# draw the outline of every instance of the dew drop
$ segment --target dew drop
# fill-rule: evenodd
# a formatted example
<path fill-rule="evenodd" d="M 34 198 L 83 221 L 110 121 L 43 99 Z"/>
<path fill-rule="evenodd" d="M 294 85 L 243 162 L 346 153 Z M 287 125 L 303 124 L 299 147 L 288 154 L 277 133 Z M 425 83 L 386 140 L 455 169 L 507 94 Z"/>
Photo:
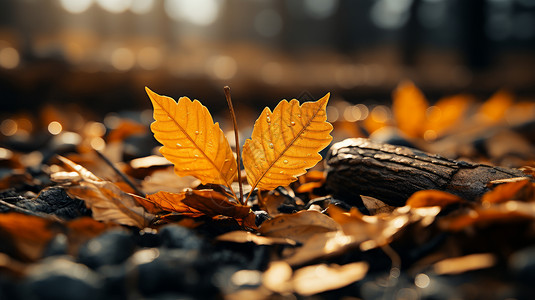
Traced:
<path fill-rule="evenodd" d="M 225 159 L 224 162 L 228 162 L 229 160 L 230 159 Z"/>
<path fill-rule="evenodd" d="M 270 117 L 269 116 L 266 118 L 267 122 L 268 123 L 272 122 L 271 121 Z"/>
<path fill-rule="evenodd" d="M 274 147 L 273 143 L 269 143 L 269 148 L 273 149 Z"/>
<path fill-rule="evenodd" d="M 297 117 L 300 118 L 301 118 L 301 114 L 297 114 Z"/>
<path fill-rule="evenodd" d="M 199 133 L 199 131 L 195 131 L 195 134 L 198 135 Z"/>
<path fill-rule="evenodd" d="M 194 157 L 197 158 L 200 156 L 197 154 L 195 154 Z"/>
<path fill-rule="evenodd" d="M 286 164 L 288 163 L 288 160 L 284 160 L 283 163 Z"/>
<path fill-rule="evenodd" d="M 293 126 L 295 126 L 296 123 L 293 121 L 292 121 L 289 123 Z"/>
<path fill-rule="evenodd" d="M 183 146 L 179 143 L 176 143 L 176 146 L 181 147 Z"/>
<path fill-rule="evenodd" d="M 278 173 L 283 174 L 284 174 L 284 170 L 283 172 L 282 170 Z"/>

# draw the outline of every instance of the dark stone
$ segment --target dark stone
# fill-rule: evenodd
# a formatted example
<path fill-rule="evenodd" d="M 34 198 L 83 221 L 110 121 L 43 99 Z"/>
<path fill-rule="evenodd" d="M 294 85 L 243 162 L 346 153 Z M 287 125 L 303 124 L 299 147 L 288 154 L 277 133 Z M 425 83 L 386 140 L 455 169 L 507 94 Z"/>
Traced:
<path fill-rule="evenodd" d="M 45 249 L 43 253 L 43 257 L 62 255 L 66 255 L 68 250 L 68 240 L 65 234 L 59 234 L 55 235 L 51 240 Z"/>
<path fill-rule="evenodd" d="M 162 242 L 162 246 L 168 248 L 173 248 L 191 250 L 200 250 L 203 245 L 203 240 L 196 235 L 193 231 L 185 227 L 173 224 L 169 224 L 161 228 L 159 234 Z"/>
<path fill-rule="evenodd" d="M 266 211 L 262 210 L 257 210 L 259 211 L 254 211 L 255 217 L 255 224 L 257 227 L 261 225 L 262 223 L 270 218 L 269 214 Z"/>
<path fill-rule="evenodd" d="M 118 264 L 123 262 L 134 252 L 135 246 L 134 240 L 130 234 L 122 230 L 110 230 L 101 235 L 90 240 L 80 248 L 78 255 L 79 261 L 94 269 L 105 265 Z"/>
<path fill-rule="evenodd" d="M 138 246 L 151 248 L 152 247 L 158 247 L 162 244 L 162 240 L 160 235 L 156 233 L 153 229 L 148 228 L 142 230 L 138 232 L 138 234 L 134 236 L 136 242 Z"/>
<path fill-rule="evenodd" d="M 83 300 L 102 299 L 102 282 L 100 276 L 82 264 L 78 264 L 70 260 L 63 257 L 55 257 L 43 261 L 41 264 L 32 267 L 24 283 L 21 287 L 22 299 L 57 300 L 62 300 L 79 299 Z"/>
<path fill-rule="evenodd" d="M 141 294 L 146 296 L 150 295 L 177 292 L 193 295 L 200 298 L 213 298 L 217 291 L 211 282 L 207 280 L 208 273 L 204 273 L 206 269 L 198 264 L 204 264 L 203 260 L 198 251 L 181 249 L 161 249 L 156 257 L 145 262 L 138 263 L 136 267 L 129 276 L 132 278 L 137 278 L 137 285 Z"/>

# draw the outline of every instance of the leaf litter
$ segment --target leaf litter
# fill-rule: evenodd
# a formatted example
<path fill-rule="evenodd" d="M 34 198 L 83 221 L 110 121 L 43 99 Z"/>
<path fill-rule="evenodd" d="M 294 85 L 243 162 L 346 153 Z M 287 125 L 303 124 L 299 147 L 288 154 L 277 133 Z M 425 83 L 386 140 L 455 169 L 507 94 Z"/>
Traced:
<path fill-rule="evenodd" d="M 91 291 L 103 298 L 151 297 L 165 295 L 233 299 L 242 295 L 262 299 L 272 299 L 294 295 L 308 299 L 355 297 L 366 299 L 388 298 L 431 299 L 472 299 L 525 298 L 533 293 L 535 255 L 534 244 L 535 199 L 532 160 L 523 160 L 525 177 L 496 180 L 487 183 L 489 190 L 480 198 L 471 201 L 440 190 L 420 190 L 408 197 L 401 207 L 392 206 L 364 194 L 360 198 L 368 209 L 361 211 L 350 202 L 333 198 L 325 187 L 325 176 L 320 167 L 304 173 L 322 159 L 318 152 L 330 143 L 333 126 L 325 120 L 328 95 L 315 102 L 300 104 L 295 100 L 281 101 L 274 110 L 264 109 L 244 147 L 243 162 L 249 188 L 243 195 L 237 192 L 238 163 L 219 126 L 200 102 L 183 97 L 178 102 L 147 90 L 154 107 L 155 122 L 151 129 L 162 144 L 163 157 L 150 154 L 124 163 L 117 154 L 125 136 L 144 133 L 143 128 L 126 121 L 108 136 L 107 143 L 115 145 L 106 150 L 118 172 L 95 163 L 95 155 L 81 146 L 74 155 L 43 162 L 41 173 L 25 171 L 25 158 L 14 152 L 2 158 L 13 171 L 1 179 L 0 250 L 0 295 L 14 300 L 40 296 L 38 288 L 46 283 L 45 293 L 65 284 L 65 278 L 84 287 L 77 292 Z M 521 114 L 524 122 L 531 122 L 510 92 L 500 91 L 478 108 L 471 96 L 457 95 L 440 100 L 432 106 L 413 83 L 403 82 L 394 93 L 394 123 L 409 143 L 429 152 L 444 144 L 442 154 L 458 150 L 449 138 L 460 137 L 460 144 L 467 143 L 486 129 L 503 128 L 504 109 Z M 64 191 L 64 201 L 84 204 L 66 216 L 61 210 L 35 209 L 45 197 L 37 193 L 45 188 Z M 486 158 L 505 161 L 504 150 L 494 150 L 486 153 L 502 156 Z M 475 134 L 458 135 L 459 129 L 475 125 Z M 388 124 L 370 123 L 370 132 Z M 68 269 L 77 270 L 76 275 L 69 275 Z M 136 186 L 133 190 L 122 176 Z"/>

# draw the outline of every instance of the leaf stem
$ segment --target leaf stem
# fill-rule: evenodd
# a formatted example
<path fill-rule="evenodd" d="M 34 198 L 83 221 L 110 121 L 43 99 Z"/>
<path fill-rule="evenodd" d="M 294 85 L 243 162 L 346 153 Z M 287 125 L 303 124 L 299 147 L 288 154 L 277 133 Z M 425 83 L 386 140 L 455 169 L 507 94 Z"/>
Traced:
<path fill-rule="evenodd" d="M 235 136 L 235 140 L 237 159 L 236 157 L 237 163 L 237 170 L 239 189 L 239 202 L 245 205 L 243 197 L 243 190 L 241 174 L 241 156 L 240 143 L 239 139 L 237 122 L 235 112 L 233 108 L 230 92 L 230 87 L 225 85 L 224 90 L 225 96 L 228 104 L 233 124 Z"/>

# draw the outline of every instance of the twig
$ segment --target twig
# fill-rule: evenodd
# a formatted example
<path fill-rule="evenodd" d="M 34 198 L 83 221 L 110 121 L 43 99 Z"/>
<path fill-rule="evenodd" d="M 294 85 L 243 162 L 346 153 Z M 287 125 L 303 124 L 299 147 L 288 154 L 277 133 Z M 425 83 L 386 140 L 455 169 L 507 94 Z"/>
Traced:
<path fill-rule="evenodd" d="M 241 175 L 241 156 L 240 143 L 238 133 L 238 129 L 237 122 L 231 99 L 230 90 L 230 86 L 225 86 L 224 89 L 225 96 L 228 104 L 233 124 L 235 136 L 236 152 L 237 156 L 236 161 L 237 159 L 237 170 L 239 190 L 239 203 L 246 204 L 243 199 L 243 189 Z"/>
<path fill-rule="evenodd" d="M 99 151 L 95 150 L 99 157 L 104 161 L 113 169 L 116 174 L 120 176 L 122 180 L 128 184 L 138 195 L 143 197 L 144 193 L 140 190 L 137 187 L 124 173 L 117 169 L 111 161 Z"/>

